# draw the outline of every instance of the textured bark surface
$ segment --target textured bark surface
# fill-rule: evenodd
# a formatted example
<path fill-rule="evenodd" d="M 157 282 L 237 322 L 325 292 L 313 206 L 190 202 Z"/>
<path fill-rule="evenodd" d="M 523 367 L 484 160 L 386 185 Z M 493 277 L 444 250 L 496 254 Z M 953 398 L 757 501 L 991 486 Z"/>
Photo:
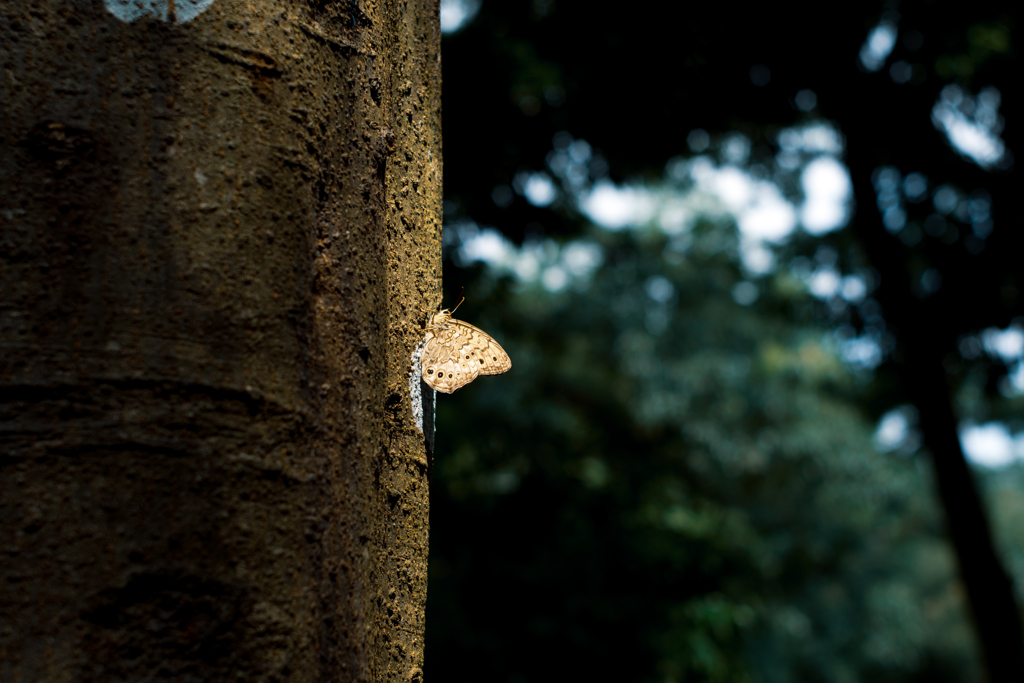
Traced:
<path fill-rule="evenodd" d="M 0 681 L 248 680 L 415 681 L 421 678 L 427 543 L 427 444 L 411 412 L 408 372 L 428 309 L 438 305 L 440 277 L 440 61 L 436 0 L 224 0 L 168 3 L 167 14 L 124 21 L 126 2 L 94 0 L 28 0 L 0 4 L 0 582 Z"/>

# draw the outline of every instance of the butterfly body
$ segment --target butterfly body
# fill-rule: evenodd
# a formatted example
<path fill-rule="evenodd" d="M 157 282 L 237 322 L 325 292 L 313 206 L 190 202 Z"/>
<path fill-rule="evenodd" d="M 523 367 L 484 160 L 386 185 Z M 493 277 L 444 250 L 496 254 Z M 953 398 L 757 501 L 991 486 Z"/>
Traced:
<path fill-rule="evenodd" d="M 421 357 L 422 378 L 431 388 L 446 393 L 451 393 L 482 375 L 502 374 L 511 368 L 511 361 L 508 355 L 494 339 L 478 328 L 462 321 L 452 318 L 450 312 L 446 309 L 432 315 L 427 325 L 427 332 Z"/>

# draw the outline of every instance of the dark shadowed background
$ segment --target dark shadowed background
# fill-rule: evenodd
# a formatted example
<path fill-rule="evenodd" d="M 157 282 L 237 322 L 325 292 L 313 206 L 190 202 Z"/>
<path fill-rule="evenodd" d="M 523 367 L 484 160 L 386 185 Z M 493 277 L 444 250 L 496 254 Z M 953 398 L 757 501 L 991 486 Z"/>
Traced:
<path fill-rule="evenodd" d="M 1024 302 L 1020 297 L 1022 244 L 1014 153 L 1019 153 L 1019 10 L 1002 3 L 633 3 L 604 8 L 579 0 L 442 0 L 446 307 L 468 298 L 456 315 L 495 335 L 513 358 L 512 371 L 439 397 L 431 490 L 431 536 L 425 674 L 431 681 L 957 681 L 1012 680 L 1024 672 L 1019 609 L 1024 568 Z"/>

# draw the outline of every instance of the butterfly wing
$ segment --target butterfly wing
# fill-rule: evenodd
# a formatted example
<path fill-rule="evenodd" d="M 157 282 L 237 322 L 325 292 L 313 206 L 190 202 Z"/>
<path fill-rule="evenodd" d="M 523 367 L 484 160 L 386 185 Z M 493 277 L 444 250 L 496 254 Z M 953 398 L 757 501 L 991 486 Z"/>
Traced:
<path fill-rule="evenodd" d="M 479 375 L 477 363 L 460 363 L 462 345 L 459 333 L 455 327 L 450 325 L 428 334 L 421 358 L 422 378 L 431 388 L 444 393 L 451 393 L 472 381 Z"/>
<path fill-rule="evenodd" d="M 451 323 L 458 328 L 464 328 L 468 343 L 463 345 L 460 351 L 460 358 L 466 362 L 475 362 L 479 364 L 479 375 L 492 375 L 501 374 L 511 369 L 511 361 L 509 356 L 499 344 L 489 335 L 478 328 L 465 322 L 452 319 Z"/>
<path fill-rule="evenodd" d="M 423 380 L 433 389 L 446 393 L 451 393 L 472 381 L 481 374 L 500 374 L 511 368 L 511 362 L 507 354 L 495 340 L 481 330 L 464 322 L 451 319 L 442 326 L 428 332 L 421 360 Z"/>

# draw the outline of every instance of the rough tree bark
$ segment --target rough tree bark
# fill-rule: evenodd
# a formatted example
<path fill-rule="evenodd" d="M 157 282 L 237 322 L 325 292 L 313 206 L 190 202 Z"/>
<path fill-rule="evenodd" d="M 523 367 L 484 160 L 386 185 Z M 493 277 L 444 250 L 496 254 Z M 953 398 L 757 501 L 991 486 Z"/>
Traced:
<path fill-rule="evenodd" d="M 440 66 L 437 0 L 27 0 L 0 4 L 0 188 L 0 681 L 243 680 L 419 681 L 426 580 L 428 445 L 410 406 L 410 356 L 422 336 L 426 311 L 438 304 L 440 277 Z"/>

